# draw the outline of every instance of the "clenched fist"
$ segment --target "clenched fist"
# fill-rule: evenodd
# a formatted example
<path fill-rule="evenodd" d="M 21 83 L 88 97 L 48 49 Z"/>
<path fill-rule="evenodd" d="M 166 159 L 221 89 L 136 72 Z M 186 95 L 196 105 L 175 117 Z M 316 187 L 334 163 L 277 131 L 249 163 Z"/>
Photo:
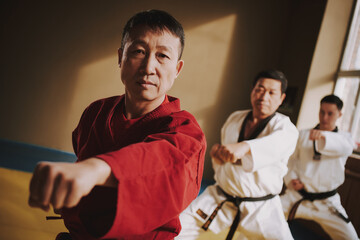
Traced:
<path fill-rule="evenodd" d="M 214 144 L 210 152 L 211 157 L 218 163 L 221 164 L 228 162 L 232 163 L 236 163 L 244 156 L 250 151 L 250 146 L 245 142 L 238 142 L 238 143 L 219 145 L 221 144 Z"/>
<path fill-rule="evenodd" d="M 84 161 L 77 163 L 49 162 L 40 162 L 35 169 L 30 184 L 29 206 L 36 207 L 48 211 L 51 204 L 54 209 L 60 209 L 64 207 L 73 207 L 77 205 L 83 196 L 86 196 L 97 185 L 110 185 L 115 186 L 116 182 L 115 178 L 112 176 L 110 166 L 105 162 L 99 159 L 91 158 Z"/>

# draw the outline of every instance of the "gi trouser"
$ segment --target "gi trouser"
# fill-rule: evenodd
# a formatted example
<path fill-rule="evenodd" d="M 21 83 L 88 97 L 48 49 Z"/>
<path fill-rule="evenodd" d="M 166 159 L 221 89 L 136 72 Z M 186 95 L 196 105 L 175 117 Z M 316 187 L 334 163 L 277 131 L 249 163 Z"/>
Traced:
<path fill-rule="evenodd" d="M 342 207 L 339 194 L 336 193 L 335 195 L 329 197 L 322 200 L 305 201 L 301 201 L 296 211 L 295 217 L 310 220 L 316 221 L 327 233 L 332 239 L 345 239 L 350 240 L 354 239 L 358 239 L 357 234 L 351 222 L 346 222 L 341 216 L 340 218 L 339 212 L 344 218 L 348 218 L 345 209 Z M 285 194 L 281 196 L 281 200 L 284 212 L 286 217 L 288 217 L 291 210 L 295 203 L 299 202 L 303 197 L 300 193 L 292 189 L 287 189 Z"/>
<path fill-rule="evenodd" d="M 176 240 L 183 239 L 189 240 L 198 239 L 200 235 L 205 233 L 204 227 L 217 234 L 229 228 L 233 223 L 240 210 L 241 214 L 239 224 L 239 226 L 235 228 L 239 235 L 238 239 L 280 239 L 289 240 L 293 239 L 282 210 L 280 199 L 277 195 L 267 200 L 253 201 L 255 202 L 243 201 L 236 207 L 233 202 L 228 200 L 228 198 L 218 186 L 214 185 L 208 187 L 198 198 L 193 201 L 190 205 L 180 216 L 182 230 Z M 210 224 L 206 224 L 216 209 L 221 205 L 216 215 L 213 219 Z"/>

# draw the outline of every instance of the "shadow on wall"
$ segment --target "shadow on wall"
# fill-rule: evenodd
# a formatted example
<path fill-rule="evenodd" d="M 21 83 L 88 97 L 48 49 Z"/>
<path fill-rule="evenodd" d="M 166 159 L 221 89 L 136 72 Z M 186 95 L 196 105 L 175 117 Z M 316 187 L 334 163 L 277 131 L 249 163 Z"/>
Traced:
<path fill-rule="evenodd" d="M 5 117 L 0 118 L 0 138 L 26 142 L 72 152 L 71 141 L 71 133 L 77 123 L 84 108 L 95 99 L 121 94 L 125 91 L 120 80 L 117 62 L 117 50 L 120 45 L 122 28 L 128 18 L 138 11 L 154 8 L 166 10 L 176 17 L 183 25 L 186 35 L 185 51 L 183 57 L 186 66 L 169 93 L 181 99 L 182 107 L 195 115 L 206 135 L 209 147 L 220 140 L 220 129 L 227 116 L 236 109 L 250 108 L 249 96 L 253 76 L 261 69 L 280 68 L 284 55 L 285 37 L 292 6 L 288 0 L 270 1 L 265 0 L 249 1 L 226 0 L 222 1 L 185 1 L 171 2 L 163 0 L 147 1 L 109 1 L 46 2 L 12 1 L 0 4 L 2 24 L 0 42 L 2 55 L 1 59 L 2 73 L 0 85 L 0 110 Z M 205 170 L 205 177 L 211 178 L 211 170 Z M 211 169 L 210 161 L 206 160 L 205 169 Z"/>

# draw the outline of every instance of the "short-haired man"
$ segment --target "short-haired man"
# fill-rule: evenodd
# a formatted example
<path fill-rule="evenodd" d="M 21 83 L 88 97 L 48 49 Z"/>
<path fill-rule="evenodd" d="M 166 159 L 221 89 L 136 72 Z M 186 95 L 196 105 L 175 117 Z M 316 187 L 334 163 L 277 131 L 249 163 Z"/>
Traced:
<path fill-rule="evenodd" d="M 59 209 L 72 238 L 77 240 L 106 239 L 173 239 L 180 231 L 179 215 L 197 195 L 200 187 L 203 169 L 203 162 L 206 145 L 205 137 L 194 117 L 189 113 L 180 109 L 179 99 L 166 95 L 184 65 L 181 56 L 184 45 L 184 34 L 182 25 L 165 11 L 151 10 L 136 14 L 125 25 L 121 47 L 118 51 L 122 82 L 125 86 L 125 94 L 96 101 L 85 110 L 76 129 L 73 133 L 73 146 L 78 159 L 77 163 L 50 163 L 44 162 L 37 165 L 30 186 L 29 205 L 48 210 L 51 204 L 55 209 Z"/>
<path fill-rule="evenodd" d="M 287 171 L 287 165 L 288 159 L 295 149 L 298 134 L 297 130 L 288 117 L 276 112 L 284 99 L 288 80 L 282 72 L 275 70 L 261 71 L 256 77 L 251 94 L 252 110 L 236 111 L 230 115 L 221 130 L 221 145 L 216 144 L 211 148 L 211 153 L 215 175 L 216 184 L 208 187 L 180 216 L 183 229 L 177 239 L 196 239 L 208 229 L 217 234 L 230 226 L 230 230 L 226 239 L 231 239 L 237 230 L 240 235 L 240 239 L 279 239 L 290 240 L 292 236 L 282 210 L 280 199 L 278 195 L 281 191 L 283 183 L 283 178 Z"/>
<path fill-rule="evenodd" d="M 340 197 L 336 190 L 344 181 L 344 169 L 347 158 L 352 152 L 355 145 L 350 134 L 339 130 L 336 125 L 336 121 L 341 115 L 341 110 L 343 106 L 342 100 L 334 95 L 328 95 L 323 98 L 320 103 L 319 118 L 319 124 L 314 128 L 300 131 L 299 137 L 296 149 L 289 161 L 289 171 L 285 178 L 285 182 L 287 186 L 286 192 L 281 198 L 285 214 L 288 217 L 289 225 L 294 218 L 300 218 L 313 220 L 319 223 L 332 239 L 358 239 L 355 229 L 347 217 L 345 210 L 341 204 Z"/>

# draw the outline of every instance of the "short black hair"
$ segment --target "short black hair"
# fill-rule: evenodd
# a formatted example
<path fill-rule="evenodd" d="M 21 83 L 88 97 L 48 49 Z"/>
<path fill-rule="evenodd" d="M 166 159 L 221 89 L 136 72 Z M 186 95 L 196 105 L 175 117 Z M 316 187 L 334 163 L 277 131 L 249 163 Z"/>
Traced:
<path fill-rule="evenodd" d="M 165 11 L 152 9 L 154 10 L 149 10 L 137 13 L 134 16 L 130 18 L 124 27 L 123 31 L 122 36 L 121 48 L 123 49 L 128 37 L 130 33 L 136 26 L 141 25 L 145 25 L 149 27 L 155 31 L 162 31 L 167 30 L 179 38 L 181 46 L 179 56 L 179 60 L 181 57 L 183 52 L 185 41 L 185 34 L 182 26 L 175 18 Z"/>
<path fill-rule="evenodd" d="M 272 69 L 268 70 L 264 70 L 258 73 L 255 78 L 253 82 L 253 87 L 255 86 L 259 79 L 264 78 L 268 78 L 277 80 L 281 82 L 281 92 L 284 93 L 285 93 L 288 85 L 288 82 L 286 77 L 284 73 L 278 70 Z"/>
<path fill-rule="evenodd" d="M 333 94 L 325 96 L 321 99 L 320 104 L 324 103 L 328 103 L 335 104 L 337 107 L 339 111 L 341 111 L 343 106 L 343 101 L 337 96 Z"/>

